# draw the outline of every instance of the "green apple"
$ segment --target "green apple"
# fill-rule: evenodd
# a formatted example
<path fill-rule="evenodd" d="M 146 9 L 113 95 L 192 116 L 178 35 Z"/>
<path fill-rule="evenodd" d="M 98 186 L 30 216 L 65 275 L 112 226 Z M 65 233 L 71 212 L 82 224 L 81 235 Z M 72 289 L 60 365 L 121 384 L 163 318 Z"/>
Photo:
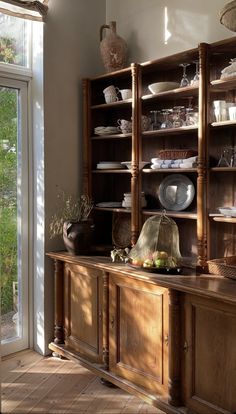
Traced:
<path fill-rule="evenodd" d="M 146 259 L 143 263 L 143 267 L 149 268 L 154 266 L 152 265 L 154 264 L 152 259 Z"/>

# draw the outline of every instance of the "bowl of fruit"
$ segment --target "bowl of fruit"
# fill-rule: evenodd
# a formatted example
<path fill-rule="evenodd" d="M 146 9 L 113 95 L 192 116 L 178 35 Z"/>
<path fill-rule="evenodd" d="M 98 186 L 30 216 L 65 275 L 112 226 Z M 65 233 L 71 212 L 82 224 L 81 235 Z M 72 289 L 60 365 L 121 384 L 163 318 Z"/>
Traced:
<path fill-rule="evenodd" d="M 132 267 L 141 268 L 146 271 L 155 273 L 164 274 L 178 274 L 182 273 L 182 267 L 178 265 L 178 261 L 176 258 L 169 254 L 165 251 L 155 251 L 152 255 L 148 257 L 143 259 L 139 258 L 132 258 L 129 263 Z"/>

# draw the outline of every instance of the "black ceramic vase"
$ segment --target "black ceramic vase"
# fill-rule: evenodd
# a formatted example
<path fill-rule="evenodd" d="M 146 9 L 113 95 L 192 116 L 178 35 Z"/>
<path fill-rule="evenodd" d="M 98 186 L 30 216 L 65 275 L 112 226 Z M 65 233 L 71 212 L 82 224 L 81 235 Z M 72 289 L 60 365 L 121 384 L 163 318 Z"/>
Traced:
<path fill-rule="evenodd" d="M 64 222 L 63 229 L 63 238 L 65 246 L 68 252 L 74 255 L 81 255 L 88 254 L 91 250 L 94 226 L 92 220 L 88 219 L 80 222 L 68 221 Z"/>

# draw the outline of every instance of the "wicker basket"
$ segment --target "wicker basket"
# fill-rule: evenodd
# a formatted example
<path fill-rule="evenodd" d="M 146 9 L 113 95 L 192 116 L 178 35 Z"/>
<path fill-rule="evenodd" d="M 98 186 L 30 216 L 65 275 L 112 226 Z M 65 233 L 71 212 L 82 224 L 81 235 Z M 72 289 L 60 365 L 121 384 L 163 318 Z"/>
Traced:
<path fill-rule="evenodd" d="M 234 279 L 236 280 L 236 256 L 230 256 L 228 257 L 222 258 L 209 260 L 207 263 L 208 263 L 208 267 L 209 273 L 215 274 L 223 276 L 227 278 Z"/>
<path fill-rule="evenodd" d="M 220 23 L 230 30 L 234 32 L 236 31 L 236 2 L 235 0 L 228 3 L 222 8 L 222 9 L 219 14 L 220 14 Z"/>
<path fill-rule="evenodd" d="M 158 153 L 158 157 L 163 160 L 167 160 L 184 159 L 197 155 L 197 151 L 188 149 L 168 149 L 164 150 L 160 150 Z"/>

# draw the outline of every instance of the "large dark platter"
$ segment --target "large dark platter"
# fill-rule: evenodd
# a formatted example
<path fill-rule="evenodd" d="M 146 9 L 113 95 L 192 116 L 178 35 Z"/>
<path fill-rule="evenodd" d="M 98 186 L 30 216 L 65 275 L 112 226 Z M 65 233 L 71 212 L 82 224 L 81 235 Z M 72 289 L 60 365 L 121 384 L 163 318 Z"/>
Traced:
<path fill-rule="evenodd" d="M 129 263 L 127 263 L 127 265 L 137 270 L 140 270 L 152 273 L 175 275 L 181 274 L 183 272 L 183 268 L 181 267 L 146 267 L 133 265 Z"/>

